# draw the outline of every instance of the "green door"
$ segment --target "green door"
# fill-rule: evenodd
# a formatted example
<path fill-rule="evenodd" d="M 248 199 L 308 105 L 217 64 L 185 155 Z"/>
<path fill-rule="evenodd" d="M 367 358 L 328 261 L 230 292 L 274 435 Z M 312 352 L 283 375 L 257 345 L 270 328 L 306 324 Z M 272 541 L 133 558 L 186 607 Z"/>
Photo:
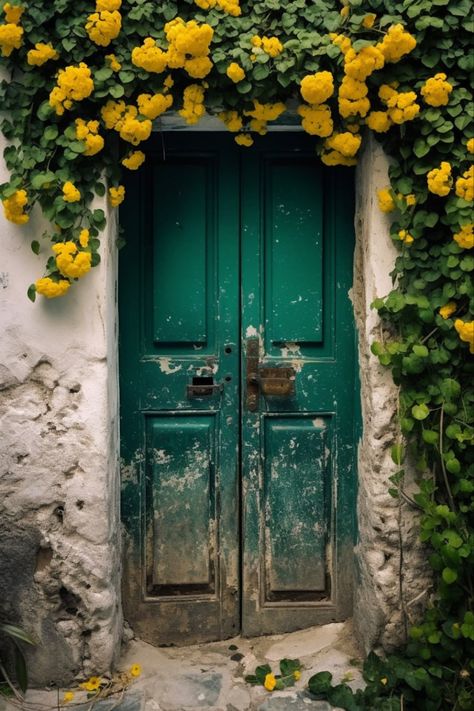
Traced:
<path fill-rule="evenodd" d="M 124 614 L 140 637 L 155 644 L 178 644 L 226 638 L 242 631 L 245 635 L 277 633 L 343 618 L 350 614 L 354 517 L 355 424 L 356 414 L 354 328 L 348 292 L 352 283 L 353 221 L 352 182 L 347 172 L 323 169 L 315 156 L 312 142 L 302 134 L 274 134 L 261 139 L 250 151 L 238 148 L 229 134 L 173 132 L 157 138 L 145 172 L 129 181 L 122 219 L 127 244 L 120 256 L 120 343 L 123 518 L 125 528 L 124 565 Z"/>

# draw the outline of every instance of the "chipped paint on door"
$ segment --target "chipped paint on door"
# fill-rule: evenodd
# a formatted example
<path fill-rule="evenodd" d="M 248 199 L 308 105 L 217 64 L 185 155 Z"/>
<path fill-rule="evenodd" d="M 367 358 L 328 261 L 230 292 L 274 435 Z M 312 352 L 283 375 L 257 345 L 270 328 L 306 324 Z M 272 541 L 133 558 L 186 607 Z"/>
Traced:
<path fill-rule="evenodd" d="M 121 264 L 121 384 L 122 396 L 123 516 L 126 532 L 124 597 L 126 616 L 140 637 L 161 645 L 224 638 L 238 632 L 240 596 L 242 600 L 242 628 L 245 634 L 276 633 L 342 618 L 350 614 L 354 520 L 355 404 L 354 329 L 348 292 L 352 282 L 352 183 L 346 174 L 323 169 L 315 157 L 312 142 L 300 133 L 260 138 L 251 152 L 242 152 L 228 135 L 164 134 L 165 151 L 153 156 L 146 174 L 131 181 L 127 191 L 134 193 L 123 220 L 128 241 Z M 239 532 L 242 537 L 243 564 L 242 585 L 239 578 Z"/>

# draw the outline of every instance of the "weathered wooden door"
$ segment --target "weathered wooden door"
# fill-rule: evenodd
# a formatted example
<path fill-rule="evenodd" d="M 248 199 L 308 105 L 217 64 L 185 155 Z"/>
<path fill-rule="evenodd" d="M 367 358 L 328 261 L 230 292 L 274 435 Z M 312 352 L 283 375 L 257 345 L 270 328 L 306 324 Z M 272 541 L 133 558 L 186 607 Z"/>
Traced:
<path fill-rule="evenodd" d="M 228 134 L 169 133 L 160 138 L 144 173 L 127 184 L 127 207 L 121 216 L 127 244 L 122 253 L 120 275 L 120 340 L 123 519 L 125 527 L 124 584 L 125 615 L 141 638 L 157 644 L 189 643 L 228 637 L 242 630 L 244 634 L 275 633 L 342 618 L 350 613 L 354 524 L 354 483 L 356 413 L 354 331 L 348 292 L 352 282 L 353 216 L 351 177 L 342 172 L 324 170 L 315 158 L 312 142 L 301 134 L 276 134 L 260 139 L 250 151 L 239 149 Z"/>

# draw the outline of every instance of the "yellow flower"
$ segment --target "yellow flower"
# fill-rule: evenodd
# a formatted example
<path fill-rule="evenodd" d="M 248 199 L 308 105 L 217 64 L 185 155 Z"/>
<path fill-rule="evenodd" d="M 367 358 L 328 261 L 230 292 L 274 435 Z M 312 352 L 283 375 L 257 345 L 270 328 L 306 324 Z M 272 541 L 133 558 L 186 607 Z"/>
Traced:
<path fill-rule="evenodd" d="M 94 676 L 89 678 L 86 682 L 80 684 L 81 687 L 90 692 L 96 691 L 100 688 L 101 682 L 101 678 L 99 677 Z"/>
<path fill-rule="evenodd" d="M 297 682 L 301 677 L 301 671 L 299 670 L 295 670 L 293 673 L 294 678 Z"/>
<path fill-rule="evenodd" d="M 276 679 L 273 673 L 269 673 L 265 676 L 264 685 L 265 689 L 269 691 L 273 691 L 276 685 Z"/>
<path fill-rule="evenodd" d="M 138 108 L 140 113 L 148 119 L 153 120 L 167 111 L 173 103 L 173 96 L 170 94 L 165 95 L 157 93 L 159 94 L 140 94 L 137 99 Z"/>
<path fill-rule="evenodd" d="M 453 235 L 453 238 L 461 248 L 470 249 L 474 247 L 474 241 L 473 224 L 469 223 L 462 226 L 459 232 Z"/>
<path fill-rule="evenodd" d="M 5 15 L 5 19 L 7 23 L 18 24 L 24 11 L 24 7 L 17 5 L 12 5 L 8 2 L 3 6 L 3 10 Z"/>
<path fill-rule="evenodd" d="M 242 81 L 245 77 L 245 72 L 241 66 L 235 62 L 232 62 L 228 67 L 226 71 L 227 76 L 235 83 Z"/>
<path fill-rule="evenodd" d="M 469 169 L 463 173 L 463 175 L 456 180 L 455 190 L 457 196 L 463 199 L 468 202 L 474 201 L 474 165 L 471 165 Z"/>
<path fill-rule="evenodd" d="M 244 114 L 258 120 L 267 122 L 276 120 L 287 108 L 283 102 L 262 104 L 257 100 L 253 100 L 254 108 L 251 110 L 245 111 Z"/>
<path fill-rule="evenodd" d="M 112 70 L 112 71 L 117 72 L 122 68 L 122 65 L 117 59 L 114 53 L 106 55 L 105 54 L 105 58 L 109 65 Z"/>
<path fill-rule="evenodd" d="M 322 104 L 334 94 L 334 82 L 332 74 L 327 71 L 322 71 L 314 74 L 305 76 L 301 81 L 300 90 L 302 96 L 305 101 L 310 104 Z"/>
<path fill-rule="evenodd" d="M 333 131 L 333 122 L 330 107 L 326 104 L 320 104 L 316 105 L 300 105 L 297 110 L 299 115 L 302 116 L 302 127 L 305 132 L 311 135 L 316 135 L 320 137 L 325 138 L 331 135 Z"/>
<path fill-rule="evenodd" d="M 325 146 L 341 153 L 345 158 L 353 158 L 359 149 L 362 140 L 360 135 L 355 135 L 350 132 L 344 132 L 342 133 L 335 133 L 325 141 Z"/>
<path fill-rule="evenodd" d="M 41 66 L 45 63 L 50 59 L 55 60 L 59 58 L 58 52 L 53 48 L 51 44 L 35 43 L 35 48 L 28 51 L 27 56 L 27 61 L 29 65 L 35 66 Z"/>
<path fill-rule="evenodd" d="M 67 703 L 71 702 L 74 698 L 74 693 L 71 691 L 66 691 L 64 694 L 63 699 L 63 703 Z"/>
<path fill-rule="evenodd" d="M 387 112 L 379 111 L 372 111 L 367 117 L 365 121 L 369 128 L 377 132 L 383 133 L 388 131 L 393 124 Z"/>
<path fill-rule="evenodd" d="M 68 66 L 64 69 L 59 70 L 57 84 L 50 93 L 49 98 L 49 103 L 55 110 L 57 115 L 63 115 L 66 109 L 71 109 L 74 101 L 79 101 L 89 97 L 94 89 L 94 85 L 91 75 L 91 69 L 82 61 L 78 66 L 72 65 Z"/>
<path fill-rule="evenodd" d="M 88 156 L 93 156 L 102 150 L 104 146 L 104 138 L 98 134 L 99 125 L 98 121 L 86 121 L 80 118 L 75 120 L 76 130 L 76 138 L 85 142 L 85 149 L 83 155 Z"/>
<path fill-rule="evenodd" d="M 118 185 L 120 186 L 109 188 L 109 200 L 112 207 L 116 207 L 122 203 L 125 197 L 125 190 L 124 186 Z"/>
<path fill-rule="evenodd" d="M 474 154 L 474 138 L 472 138 L 468 140 L 466 146 L 469 153 Z"/>
<path fill-rule="evenodd" d="M 35 282 L 36 292 L 48 298 L 55 298 L 64 295 L 69 289 L 71 285 L 70 281 L 62 279 L 54 281 L 49 277 L 46 277 L 39 279 Z"/>
<path fill-rule="evenodd" d="M 364 18 L 362 22 L 362 26 L 367 29 L 369 29 L 373 27 L 376 18 L 376 14 L 372 13 L 368 13 Z"/>
<path fill-rule="evenodd" d="M 474 321 L 466 322 L 460 319 L 455 319 L 454 326 L 461 340 L 469 344 L 469 350 L 471 354 L 474 354 Z"/>
<path fill-rule="evenodd" d="M 218 116 L 224 123 L 229 131 L 233 132 L 237 132 L 241 131 L 243 124 L 242 119 L 239 115 L 237 111 L 226 111 L 218 114 Z"/>
<path fill-rule="evenodd" d="M 411 235 L 405 230 L 400 230 L 398 234 L 400 239 L 405 245 L 409 245 L 413 243 L 414 239 L 412 235 Z"/>
<path fill-rule="evenodd" d="M 105 47 L 109 45 L 111 41 L 119 35 L 121 28 L 121 15 L 117 10 L 112 11 L 105 10 L 93 13 L 88 16 L 85 28 L 90 39 L 97 45 Z"/>
<path fill-rule="evenodd" d="M 385 61 L 394 63 L 399 61 L 404 55 L 409 53 L 416 47 L 416 40 L 411 34 L 404 30 L 402 24 L 397 24 L 390 27 L 382 42 L 375 45 L 384 55 Z"/>
<path fill-rule="evenodd" d="M 119 10 L 122 4 L 122 0 L 96 0 L 96 11 L 100 12 L 101 11 L 111 11 Z"/>
<path fill-rule="evenodd" d="M 0 24 L 0 47 L 2 51 L 2 55 L 8 57 L 12 53 L 13 49 L 18 49 L 21 47 L 23 40 L 23 35 L 24 31 L 22 27 L 20 27 L 13 23 Z"/>
<path fill-rule="evenodd" d="M 449 95 L 453 89 L 452 85 L 446 81 L 447 77 L 445 73 L 438 73 L 433 77 L 428 79 L 421 89 L 421 94 L 424 98 L 425 102 L 429 105 L 436 107 L 447 105 L 449 101 Z"/>
<path fill-rule="evenodd" d="M 278 56 L 284 49 L 282 43 L 275 37 L 270 37 L 262 36 L 262 48 L 270 57 L 274 58 Z"/>
<path fill-rule="evenodd" d="M 65 243 L 58 243 L 53 245 L 52 249 L 56 255 L 56 265 L 59 271 L 62 275 L 71 279 L 78 279 L 85 275 L 91 268 L 91 254 L 87 252 L 78 251 L 76 244 L 70 241 Z"/>
<path fill-rule="evenodd" d="M 250 134 L 246 134 L 240 133 L 242 134 L 238 134 L 235 138 L 235 142 L 239 145 L 247 147 L 249 147 L 253 145 L 253 140 Z"/>
<path fill-rule="evenodd" d="M 405 197 L 405 200 L 408 206 L 414 206 L 416 203 L 417 202 L 416 197 L 414 194 L 409 194 L 403 197 Z"/>
<path fill-rule="evenodd" d="M 79 240 L 81 247 L 85 248 L 88 246 L 90 234 L 88 229 L 82 229 L 79 236 Z"/>
<path fill-rule="evenodd" d="M 166 70 L 168 58 L 167 54 L 157 46 L 155 40 L 150 37 L 144 39 L 143 43 L 140 47 L 135 47 L 132 51 L 131 58 L 134 65 L 147 71 L 153 73 L 160 73 Z"/>
<path fill-rule="evenodd" d="M 81 193 L 74 185 L 71 181 L 67 181 L 63 186 L 62 190 L 63 192 L 63 197 L 64 201 L 69 203 L 78 202 L 81 198 Z"/>
<path fill-rule="evenodd" d="M 344 68 L 346 75 L 358 81 L 364 81 L 376 70 L 383 68 L 385 61 L 383 53 L 375 46 L 368 46 L 363 48 L 358 52 L 351 48 L 345 53 Z"/>
<path fill-rule="evenodd" d="M 193 84 L 185 88 L 183 95 L 183 107 L 178 113 L 185 119 L 186 123 L 192 125 L 197 123 L 205 113 L 204 100 L 204 91 L 203 87 L 196 84 Z"/>
<path fill-rule="evenodd" d="M 344 18 L 348 17 L 348 16 L 350 12 L 350 6 L 348 5 L 344 5 L 340 11 L 340 14 L 343 19 Z"/>
<path fill-rule="evenodd" d="M 448 195 L 451 190 L 452 183 L 451 172 L 451 166 L 447 161 L 442 161 L 439 168 L 435 168 L 428 172 L 427 181 L 429 191 L 436 195 L 443 196 Z"/>
<path fill-rule="evenodd" d="M 138 664 L 136 663 L 132 665 L 130 669 L 130 673 L 132 677 L 136 677 L 140 676 L 142 672 L 142 667 Z"/>
<path fill-rule="evenodd" d="M 29 220 L 29 215 L 24 213 L 24 208 L 27 204 L 28 200 L 27 190 L 21 189 L 16 191 L 13 195 L 3 200 L 2 202 L 6 219 L 16 224 L 26 224 Z"/>
<path fill-rule="evenodd" d="M 133 151 L 126 157 L 121 161 L 122 165 L 123 165 L 130 170 L 136 170 L 142 165 L 145 160 L 145 154 L 141 151 Z"/>
<path fill-rule="evenodd" d="M 321 155 L 321 159 L 324 164 L 328 166 L 342 165 L 343 166 L 353 166 L 357 164 L 357 160 L 343 155 L 343 154 L 336 150 L 332 150 Z"/>
<path fill-rule="evenodd" d="M 388 682 L 388 678 L 387 677 L 383 677 L 380 679 L 380 683 L 385 686 Z"/>
<path fill-rule="evenodd" d="M 377 191 L 377 195 L 379 207 L 382 212 L 388 213 L 396 209 L 395 203 L 392 194 L 390 190 L 386 188 Z"/>
<path fill-rule="evenodd" d="M 232 16 L 240 16 L 241 12 L 241 9 L 239 4 L 239 0 L 217 0 L 217 3 L 222 10 L 228 14 Z"/>
<path fill-rule="evenodd" d="M 368 89 L 367 85 L 363 82 L 346 75 L 342 81 L 339 90 L 338 99 L 339 113 L 343 118 L 347 118 L 351 116 L 358 116 L 365 117 L 370 109 L 370 102 L 367 97 Z"/>
<path fill-rule="evenodd" d="M 456 302 L 452 301 L 451 301 L 439 309 L 439 313 L 442 318 L 445 319 L 449 318 L 456 310 L 457 306 Z"/>

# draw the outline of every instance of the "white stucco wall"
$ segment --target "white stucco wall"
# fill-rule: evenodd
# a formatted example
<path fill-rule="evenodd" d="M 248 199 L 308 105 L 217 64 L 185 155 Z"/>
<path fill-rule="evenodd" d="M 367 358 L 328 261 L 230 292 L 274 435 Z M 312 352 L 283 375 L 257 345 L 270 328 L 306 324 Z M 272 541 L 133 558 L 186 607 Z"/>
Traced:
<path fill-rule="evenodd" d="M 102 263 L 61 299 L 31 303 L 26 296 L 27 286 L 41 275 L 47 245 L 38 258 L 30 249 L 31 239 L 40 237 L 44 225 L 36 214 L 27 226 L 18 227 L 5 221 L 0 214 L 0 432 L 0 557 L 2 568 L 0 591 L 7 612 L 38 638 L 39 646 L 33 651 L 30 666 L 35 683 L 64 682 L 76 675 L 101 673 L 111 667 L 119 650 L 122 623 L 120 601 L 120 541 L 118 515 L 118 421 L 115 215 L 109 216 L 109 226 L 102 240 Z M 416 615 L 420 590 L 429 588 L 429 578 L 419 545 L 415 514 L 387 494 L 388 478 L 395 470 L 389 451 L 396 437 L 396 389 L 389 374 L 370 353 L 370 343 L 380 336 L 380 323 L 369 303 L 391 290 L 390 273 L 396 252 L 388 235 L 388 221 L 377 209 L 375 189 L 387 185 L 387 162 L 376 144 L 370 143 L 358 168 L 356 229 L 357 237 L 353 298 L 359 335 L 364 433 L 359 456 L 359 542 L 356 550 L 358 565 L 354 614 L 357 633 L 365 648 L 394 646 L 403 639 L 404 623 L 402 609 L 410 616 Z M 9 178 L 4 166 L 0 167 L 0 182 Z"/>
<path fill-rule="evenodd" d="M 31 655 L 30 668 L 36 683 L 65 680 L 79 673 L 99 673 L 107 670 L 118 652 L 121 632 L 118 500 L 117 434 L 116 309 L 115 305 L 116 277 L 115 215 L 109 217 L 109 229 L 103 240 L 101 266 L 93 270 L 62 299 L 49 300 L 39 297 L 34 305 L 27 299 L 26 288 L 41 275 L 50 249 L 46 243 L 38 258 L 31 250 L 30 241 L 39 238 L 45 226 L 38 213 L 23 227 L 6 222 L 1 209 L 0 224 L 0 490 L 0 556 L 2 567 L 0 594 L 7 617 L 18 620 L 40 643 Z M 8 179 L 8 173 L 1 162 L 0 183 Z"/>

